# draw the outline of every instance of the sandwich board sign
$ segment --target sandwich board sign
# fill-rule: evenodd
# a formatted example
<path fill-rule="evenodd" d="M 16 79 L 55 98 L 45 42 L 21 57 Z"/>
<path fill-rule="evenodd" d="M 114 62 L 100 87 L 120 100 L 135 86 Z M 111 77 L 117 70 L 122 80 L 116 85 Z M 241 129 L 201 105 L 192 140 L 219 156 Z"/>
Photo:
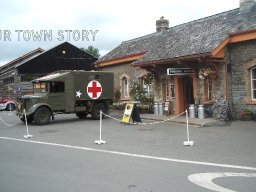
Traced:
<path fill-rule="evenodd" d="M 136 105 L 136 103 L 127 103 L 125 109 L 122 120 L 122 123 L 128 123 L 126 124 L 130 123 L 130 122 L 132 118 L 133 122 L 135 121 L 138 122 L 142 122 L 140 117 L 138 109 Z"/>

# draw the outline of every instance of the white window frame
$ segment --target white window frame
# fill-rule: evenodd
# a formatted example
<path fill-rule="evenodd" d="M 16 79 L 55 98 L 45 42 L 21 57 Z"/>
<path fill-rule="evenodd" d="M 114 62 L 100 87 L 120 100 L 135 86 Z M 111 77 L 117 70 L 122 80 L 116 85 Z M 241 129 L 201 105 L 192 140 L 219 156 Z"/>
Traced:
<path fill-rule="evenodd" d="M 212 99 L 212 95 L 213 87 L 212 88 L 213 85 L 212 80 L 213 82 L 212 78 L 207 78 L 207 99 L 210 100 Z"/>
<path fill-rule="evenodd" d="M 123 92 L 123 97 L 128 97 L 129 95 L 129 88 L 128 90 L 129 86 L 128 79 L 125 77 L 122 78 Z"/>
<path fill-rule="evenodd" d="M 169 101 L 170 99 L 170 84 L 169 79 L 165 79 L 165 95 L 166 101 Z"/>
<path fill-rule="evenodd" d="M 144 89 L 146 91 L 146 95 L 147 97 L 151 97 L 152 95 L 152 84 L 148 84 L 144 85 L 147 87 Z"/>
<path fill-rule="evenodd" d="M 130 88 L 129 85 L 130 87 L 129 79 L 130 79 L 128 75 L 124 73 L 125 74 L 123 74 L 119 77 L 120 81 L 121 93 L 121 100 L 129 100 L 130 98 L 129 92 Z"/>
<path fill-rule="evenodd" d="M 253 72 L 254 70 L 256 74 L 256 67 L 254 68 L 252 68 L 250 72 L 251 74 L 251 97 L 253 101 L 256 101 L 256 93 L 254 96 L 254 91 L 256 91 L 256 88 L 254 88 L 254 84 L 256 84 L 256 77 L 254 80 L 253 77 Z"/>
<path fill-rule="evenodd" d="M 145 83 L 145 80 L 142 76 L 141 80 L 143 88 L 143 89 L 145 92 L 146 97 L 151 97 L 152 95 L 152 83 L 148 84 Z"/>

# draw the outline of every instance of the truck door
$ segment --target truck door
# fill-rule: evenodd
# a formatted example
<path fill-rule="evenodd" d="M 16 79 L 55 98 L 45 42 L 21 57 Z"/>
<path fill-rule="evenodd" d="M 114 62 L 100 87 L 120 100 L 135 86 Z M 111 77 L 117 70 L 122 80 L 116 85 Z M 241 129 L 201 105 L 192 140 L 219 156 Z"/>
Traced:
<path fill-rule="evenodd" d="M 48 102 L 52 107 L 53 111 L 64 111 L 65 109 L 66 98 L 65 93 L 64 86 L 64 82 L 50 82 L 50 90 L 48 96 Z"/>
<path fill-rule="evenodd" d="M 73 80 L 72 78 L 68 78 L 66 79 L 65 80 L 65 86 L 66 98 L 66 102 L 65 100 L 66 104 L 65 104 L 66 106 L 65 111 L 68 112 L 72 112 L 74 111 L 75 101 L 74 93 L 75 93 L 74 87 Z"/>

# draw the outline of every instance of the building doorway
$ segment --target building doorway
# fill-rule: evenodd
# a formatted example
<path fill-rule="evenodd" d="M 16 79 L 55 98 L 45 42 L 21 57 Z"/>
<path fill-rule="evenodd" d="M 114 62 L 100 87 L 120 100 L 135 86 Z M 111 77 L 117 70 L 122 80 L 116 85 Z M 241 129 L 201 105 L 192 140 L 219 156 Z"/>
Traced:
<path fill-rule="evenodd" d="M 188 108 L 190 104 L 194 104 L 194 93 L 193 78 L 190 76 L 179 76 L 181 77 L 177 77 L 177 84 L 176 84 L 178 92 L 177 91 L 176 108 L 176 114 L 179 114 L 183 112 Z"/>

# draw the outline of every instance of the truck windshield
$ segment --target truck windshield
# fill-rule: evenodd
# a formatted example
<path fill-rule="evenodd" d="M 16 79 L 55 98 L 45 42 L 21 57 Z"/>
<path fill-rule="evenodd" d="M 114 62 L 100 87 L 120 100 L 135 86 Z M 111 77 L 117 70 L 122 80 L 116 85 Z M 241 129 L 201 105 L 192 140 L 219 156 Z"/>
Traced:
<path fill-rule="evenodd" d="M 48 88 L 47 83 L 34 83 L 33 87 L 34 89 L 34 93 L 44 93 L 48 92 Z"/>

